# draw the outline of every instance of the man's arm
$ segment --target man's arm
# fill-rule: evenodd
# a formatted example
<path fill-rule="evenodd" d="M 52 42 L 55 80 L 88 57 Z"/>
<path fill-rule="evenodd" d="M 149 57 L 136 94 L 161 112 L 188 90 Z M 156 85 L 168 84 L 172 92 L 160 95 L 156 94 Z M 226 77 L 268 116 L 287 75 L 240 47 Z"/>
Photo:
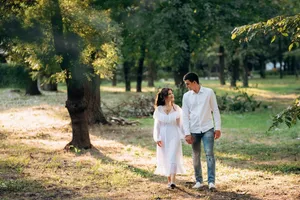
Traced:
<path fill-rule="evenodd" d="M 189 122 L 189 108 L 187 104 L 188 104 L 187 100 L 186 95 L 183 96 L 182 105 L 182 114 L 183 126 L 183 130 L 185 135 L 190 135 Z"/>
<path fill-rule="evenodd" d="M 185 135 L 185 139 L 188 144 L 192 144 L 193 142 L 193 138 L 190 133 L 189 122 L 189 110 L 188 103 L 186 95 L 183 96 L 182 105 L 182 113 L 183 117 L 182 115 L 183 121 L 183 130 Z"/>
<path fill-rule="evenodd" d="M 221 118 L 220 113 L 217 102 L 216 97 L 216 96 L 213 90 L 212 91 L 211 97 L 210 99 L 210 103 L 213 114 L 214 121 L 215 125 L 215 134 L 214 132 L 215 139 L 217 139 L 221 137 Z"/>

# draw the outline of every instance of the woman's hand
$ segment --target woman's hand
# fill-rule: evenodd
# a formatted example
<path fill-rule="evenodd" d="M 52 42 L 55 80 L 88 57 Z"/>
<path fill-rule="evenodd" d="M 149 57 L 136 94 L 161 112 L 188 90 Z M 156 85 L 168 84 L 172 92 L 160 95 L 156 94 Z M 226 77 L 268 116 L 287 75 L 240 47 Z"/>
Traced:
<path fill-rule="evenodd" d="M 188 144 L 192 144 L 194 141 L 194 139 L 192 135 L 187 135 L 186 134 L 185 139 Z"/>
<path fill-rule="evenodd" d="M 159 147 L 162 147 L 162 141 L 158 141 L 156 142 Z"/>

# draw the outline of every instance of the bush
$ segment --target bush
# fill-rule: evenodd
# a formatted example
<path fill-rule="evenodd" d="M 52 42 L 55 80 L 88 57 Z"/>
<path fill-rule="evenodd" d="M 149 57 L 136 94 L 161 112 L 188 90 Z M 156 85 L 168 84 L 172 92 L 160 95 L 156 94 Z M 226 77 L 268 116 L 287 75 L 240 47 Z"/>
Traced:
<path fill-rule="evenodd" d="M 228 94 L 221 96 L 216 95 L 217 100 L 220 111 L 224 111 L 243 112 L 249 112 L 253 111 L 260 106 L 261 102 L 257 102 L 254 98 L 253 95 L 249 96 L 246 92 L 239 91 L 239 94 L 233 97 L 229 97 Z M 181 88 L 177 88 L 173 90 L 175 97 L 175 103 L 180 106 L 182 106 L 182 98 L 187 89 L 184 87 Z"/>
<path fill-rule="evenodd" d="M 256 108 L 260 107 L 261 102 L 257 102 L 254 98 L 253 95 L 249 96 L 246 92 L 239 91 L 239 94 L 233 97 L 229 97 L 227 93 L 223 96 L 217 96 L 217 100 L 220 111 L 224 111 L 243 112 L 250 112 L 255 111 Z"/>
<path fill-rule="evenodd" d="M 151 94 L 149 95 L 144 95 L 144 94 L 137 97 L 135 96 L 127 100 L 125 100 L 112 108 L 108 107 L 107 105 L 102 102 L 103 103 L 106 110 L 107 110 L 106 114 L 110 116 L 125 117 L 139 117 L 150 116 L 153 114 L 154 110 L 154 106 L 155 96 Z"/>
<path fill-rule="evenodd" d="M 15 65 L 4 63 L 0 63 L 0 87 L 7 87 L 11 86 L 12 87 L 17 87 L 24 88 L 28 79 L 29 75 L 24 66 L 19 65 Z"/>

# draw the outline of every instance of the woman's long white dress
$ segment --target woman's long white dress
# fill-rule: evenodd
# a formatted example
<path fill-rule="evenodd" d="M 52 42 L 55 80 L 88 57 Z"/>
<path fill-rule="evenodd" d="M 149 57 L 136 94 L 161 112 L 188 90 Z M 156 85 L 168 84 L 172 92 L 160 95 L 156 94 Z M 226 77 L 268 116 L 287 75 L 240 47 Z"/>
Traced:
<path fill-rule="evenodd" d="M 173 110 L 168 114 L 164 112 L 163 106 L 158 106 L 155 111 L 153 115 L 154 120 L 154 124 L 153 137 L 155 141 L 162 141 L 162 147 L 157 146 L 156 156 L 157 164 L 156 169 L 154 173 L 160 175 L 169 176 L 172 174 L 182 174 L 186 173 L 185 169 L 183 165 L 182 145 L 181 140 L 185 137 L 182 131 L 181 116 L 181 109 L 179 106 L 175 105 Z"/>

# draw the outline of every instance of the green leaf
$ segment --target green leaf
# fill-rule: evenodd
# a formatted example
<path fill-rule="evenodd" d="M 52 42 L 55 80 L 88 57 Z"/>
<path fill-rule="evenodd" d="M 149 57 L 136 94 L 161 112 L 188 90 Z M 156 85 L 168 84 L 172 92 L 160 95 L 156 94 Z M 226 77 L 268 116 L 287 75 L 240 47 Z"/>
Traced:
<path fill-rule="evenodd" d="M 275 40 L 276 38 L 276 36 L 275 34 L 272 38 L 271 42 L 272 44 Z"/>
<path fill-rule="evenodd" d="M 266 26 L 269 26 L 273 24 L 273 19 L 269 19 L 266 24 L 268 25 Z"/>
<path fill-rule="evenodd" d="M 290 52 L 293 47 L 294 43 L 291 43 L 288 48 L 288 49 Z"/>
<path fill-rule="evenodd" d="M 233 35 L 232 33 L 231 39 L 234 40 L 235 39 L 237 35 L 234 33 Z"/>
<path fill-rule="evenodd" d="M 287 37 L 288 35 L 288 33 L 282 33 L 283 36 Z"/>

